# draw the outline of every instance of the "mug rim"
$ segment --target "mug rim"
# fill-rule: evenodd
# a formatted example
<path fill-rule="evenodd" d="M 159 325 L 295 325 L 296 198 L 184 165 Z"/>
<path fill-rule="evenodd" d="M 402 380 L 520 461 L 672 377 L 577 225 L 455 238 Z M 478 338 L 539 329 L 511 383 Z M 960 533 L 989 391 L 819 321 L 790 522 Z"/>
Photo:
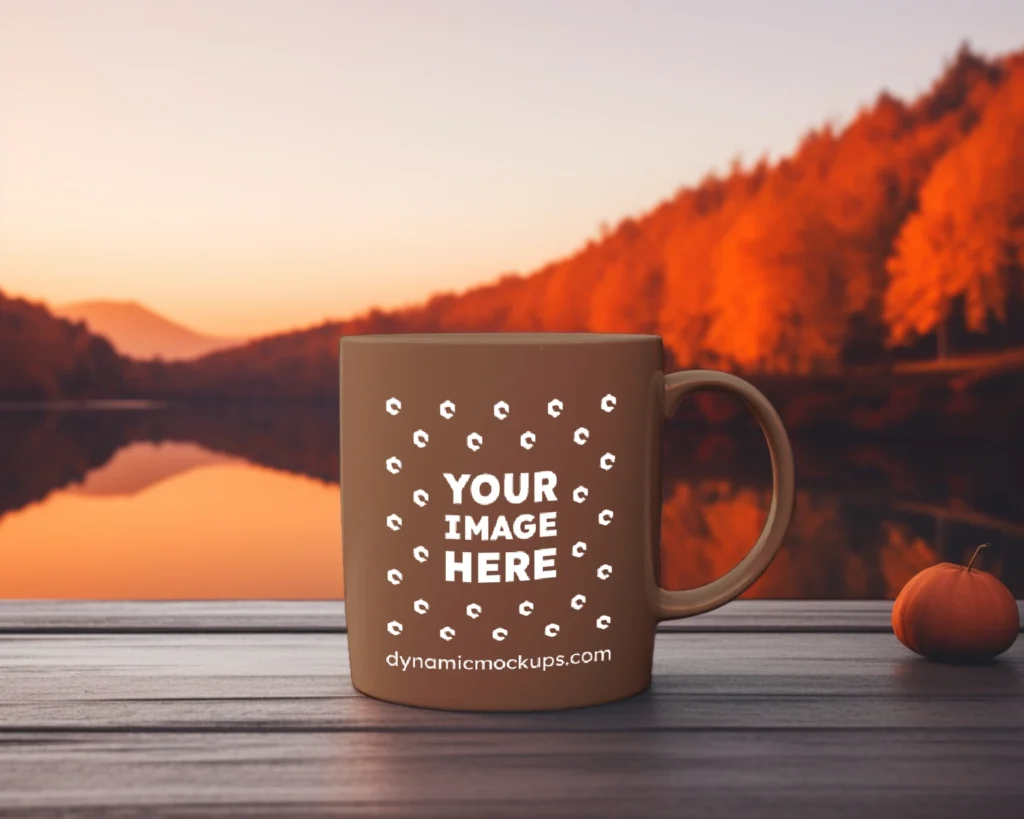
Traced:
<path fill-rule="evenodd" d="M 662 337 L 654 334 L 640 334 L 589 332 L 452 332 L 430 333 L 362 334 L 341 337 L 341 344 L 373 343 L 378 344 L 409 344 L 413 343 L 444 344 L 496 344 L 500 345 L 573 344 L 590 344 L 662 342 Z"/>

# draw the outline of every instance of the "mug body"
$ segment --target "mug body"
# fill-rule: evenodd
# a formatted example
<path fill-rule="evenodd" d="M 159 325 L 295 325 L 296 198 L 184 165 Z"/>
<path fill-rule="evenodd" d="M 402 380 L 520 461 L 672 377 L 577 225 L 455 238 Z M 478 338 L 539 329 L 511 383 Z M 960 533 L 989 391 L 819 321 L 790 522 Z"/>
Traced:
<path fill-rule="evenodd" d="M 358 336 L 341 340 L 340 384 L 342 528 L 350 668 L 354 688 L 375 698 L 416 706 L 458 710 L 523 711 L 589 706 L 635 695 L 650 685 L 656 618 L 651 604 L 652 568 L 660 518 L 660 454 L 663 405 L 662 344 L 657 336 L 525 333 Z"/>

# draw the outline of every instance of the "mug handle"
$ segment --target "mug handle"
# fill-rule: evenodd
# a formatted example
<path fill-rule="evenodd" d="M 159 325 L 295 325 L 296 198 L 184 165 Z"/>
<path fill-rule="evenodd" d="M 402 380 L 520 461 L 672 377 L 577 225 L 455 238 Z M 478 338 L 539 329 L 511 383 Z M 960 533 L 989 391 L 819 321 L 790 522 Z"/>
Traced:
<path fill-rule="evenodd" d="M 727 373 L 711 370 L 692 370 L 668 374 L 664 380 L 664 419 L 668 421 L 684 398 L 698 391 L 720 391 L 736 396 L 746 404 L 758 422 L 765 436 L 771 457 L 773 494 L 765 525 L 752 549 L 737 565 L 724 575 L 707 584 L 691 590 L 671 591 L 659 587 L 655 612 L 658 620 L 678 619 L 701 614 L 719 607 L 741 595 L 764 573 L 782 545 L 791 520 L 795 502 L 795 468 L 790 440 L 778 413 L 762 392 L 745 380 Z"/>

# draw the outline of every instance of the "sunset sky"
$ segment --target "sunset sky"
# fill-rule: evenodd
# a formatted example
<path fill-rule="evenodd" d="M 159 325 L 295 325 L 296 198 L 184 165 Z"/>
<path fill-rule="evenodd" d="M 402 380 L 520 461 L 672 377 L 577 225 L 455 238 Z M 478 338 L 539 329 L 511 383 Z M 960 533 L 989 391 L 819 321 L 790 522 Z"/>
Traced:
<path fill-rule="evenodd" d="M 437 290 L 463 287 L 569 254 L 598 232 L 599 224 L 642 212 L 713 169 L 724 170 L 732 157 L 787 154 L 805 130 L 831 119 L 842 123 L 885 88 L 905 98 L 923 92 L 964 38 L 987 55 L 1024 47 L 1024 4 L 1018 0 L 936 0 L 685 2 L 546 0 L 535 2 L 357 2 L 185 0 L 174 2 L 0 0 L 0 290 L 56 303 L 95 298 L 134 299 L 205 332 L 234 335 L 267 332 L 418 300 Z"/>

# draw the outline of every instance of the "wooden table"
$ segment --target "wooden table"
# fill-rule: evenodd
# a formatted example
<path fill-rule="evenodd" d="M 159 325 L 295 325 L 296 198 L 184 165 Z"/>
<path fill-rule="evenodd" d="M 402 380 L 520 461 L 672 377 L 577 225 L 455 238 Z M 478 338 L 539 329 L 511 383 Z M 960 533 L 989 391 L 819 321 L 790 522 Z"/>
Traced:
<path fill-rule="evenodd" d="M 1024 639 L 996 664 L 972 668 L 946 667 L 918 659 L 898 645 L 888 628 L 888 603 L 743 602 L 665 629 L 658 637 L 652 690 L 631 700 L 597 708 L 556 713 L 497 715 L 424 711 L 375 701 L 355 693 L 349 683 L 343 606 L 338 603 L 0 603 L 0 816 L 133 817 L 505 816 L 894 817 L 1024 817 Z"/>

